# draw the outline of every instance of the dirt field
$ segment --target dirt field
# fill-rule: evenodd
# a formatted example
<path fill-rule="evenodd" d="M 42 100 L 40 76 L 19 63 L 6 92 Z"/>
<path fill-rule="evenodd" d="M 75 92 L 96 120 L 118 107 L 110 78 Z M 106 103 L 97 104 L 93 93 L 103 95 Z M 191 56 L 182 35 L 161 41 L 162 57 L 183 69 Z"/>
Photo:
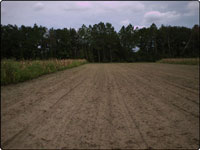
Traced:
<path fill-rule="evenodd" d="M 197 149 L 199 144 L 199 75 L 198 66 L 145 63 L 127 64 L 119 64 L 90 64 L 48 75 L 23 83 L 1 87 L 1 140 L 2 148 L 48 148 L 61 148 L 65 149 L 70 148 L 124 148 L 141 149 L 148 148 L 193 148 Z"/>

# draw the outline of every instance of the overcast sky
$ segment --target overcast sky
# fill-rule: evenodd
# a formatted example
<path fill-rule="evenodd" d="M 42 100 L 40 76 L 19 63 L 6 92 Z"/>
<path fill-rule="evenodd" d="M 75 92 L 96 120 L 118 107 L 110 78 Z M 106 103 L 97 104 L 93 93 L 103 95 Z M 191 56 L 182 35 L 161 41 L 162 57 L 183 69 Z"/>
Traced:
<path fill-rule="evenodd" d="M 148 27 L 154 22 L 159 28 L 161 24 L 167 25 L 171 25 L 191 27 L 195 24 L 199 24 L 199 1 L 193 1 L 192 2 L 186 1 L 171 1 L 173 2 L 165 1 L 100 1 L 56 1 L 58 2 L 52 1 L 3 1 L 1 4 L 1 23 L 4 25 L 10 24 L 14 25 L 15 24 L 19 26 L 24 25 L 29 26 L 33 26 L 34 23 L 44 26 L 48 28 L 63 28 L 67 27 L 68 28 L 72 27 L 77 29 L 83 25 L 81 24 L 89 25 L 93 25 L 99 23 L 100 21 L 112 23 L 112 24 L 118 32 L 122 25 L 128 25 L 129 23 L 136 27 L 136 26 L 141 27 L 145 26 Z"/>

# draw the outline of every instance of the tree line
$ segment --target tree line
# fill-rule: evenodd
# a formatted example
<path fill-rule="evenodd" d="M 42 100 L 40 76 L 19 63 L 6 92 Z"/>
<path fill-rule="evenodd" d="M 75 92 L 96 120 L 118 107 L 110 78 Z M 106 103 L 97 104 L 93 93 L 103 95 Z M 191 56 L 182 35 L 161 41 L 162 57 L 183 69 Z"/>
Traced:
<path fill-rule="evenodd" d="M 59 29 L 47 28 L 36 24 L 32 27 L 23 25 L 19 27 L 15 25 L 1 25 L 1 58 L 14 58 L 18 60 L 25 59 L 48 59 L 52 58 L 65 59 L 80 59 L 84 58 L 91 62 L 125 62 L 148 61 L 155 61 L 164 58 L 194 57 L 199 57 L 199 25 L 195 25 L 191 28 L 175 26 L 165 26 L 163 25 L 159 28 L 153 23 L 150 27 L 136 28 L 130 24 L 127 26 L 122 26 L 118 33 L 117 33 L 112 25 L 113 24 L 100 22 L 99 24 L 89 25 L 88 27 L 84 25 L 76 31 L 74 28 L 66 29 L 68 28 Z"/>

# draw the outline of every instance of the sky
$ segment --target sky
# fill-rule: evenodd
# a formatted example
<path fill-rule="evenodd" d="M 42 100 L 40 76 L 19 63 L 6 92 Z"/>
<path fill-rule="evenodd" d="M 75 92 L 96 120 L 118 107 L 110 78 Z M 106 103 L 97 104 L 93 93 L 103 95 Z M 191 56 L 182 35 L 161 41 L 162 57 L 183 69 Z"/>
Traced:
<path fill-rule="evenodd" d="M 84 24 L 87 26 L 97 24 L 100 22 L 109 22 L 114 26 L 116 31 L 119 31 L 122 26 L 126 26 L 131 23 L 135 27 L 141 28 L 144 27 L 148 27 L 154 22 L 159 28 L 161 24 L 166 25 L 192 27 L 196 24 L 199 24 L 199 1 L 56 1 L 2 1 L 1 4 L 1 24 L 5 25 L 10 24 L 19 26 L 23 25 L 28 26 L 33 26 L 35 22 L 37 25 L 41 25 L 50 28 L 73 28 L 78 29 Z"/>

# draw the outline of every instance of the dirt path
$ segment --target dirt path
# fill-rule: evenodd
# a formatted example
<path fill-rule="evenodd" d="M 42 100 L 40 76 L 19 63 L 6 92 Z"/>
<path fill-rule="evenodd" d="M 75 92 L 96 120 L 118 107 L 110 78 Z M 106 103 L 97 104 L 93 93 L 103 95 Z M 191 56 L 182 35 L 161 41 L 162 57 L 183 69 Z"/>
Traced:
<path fill-rule="evenodd" d="M 127 64 L 89 64 L 68 70 L 48 75 L 23 83 L 1 87 L 1 140 L 2 148 L 33 148 L 37 149 L 46 148 L 46 149 L 89 148 L 95 149 L 122 148 L 140 149 L 149 148 L 176 148 L 197 149 L 199 144 L 199 81 L 198 66 L 192 66 L 148 63 Z"/>

